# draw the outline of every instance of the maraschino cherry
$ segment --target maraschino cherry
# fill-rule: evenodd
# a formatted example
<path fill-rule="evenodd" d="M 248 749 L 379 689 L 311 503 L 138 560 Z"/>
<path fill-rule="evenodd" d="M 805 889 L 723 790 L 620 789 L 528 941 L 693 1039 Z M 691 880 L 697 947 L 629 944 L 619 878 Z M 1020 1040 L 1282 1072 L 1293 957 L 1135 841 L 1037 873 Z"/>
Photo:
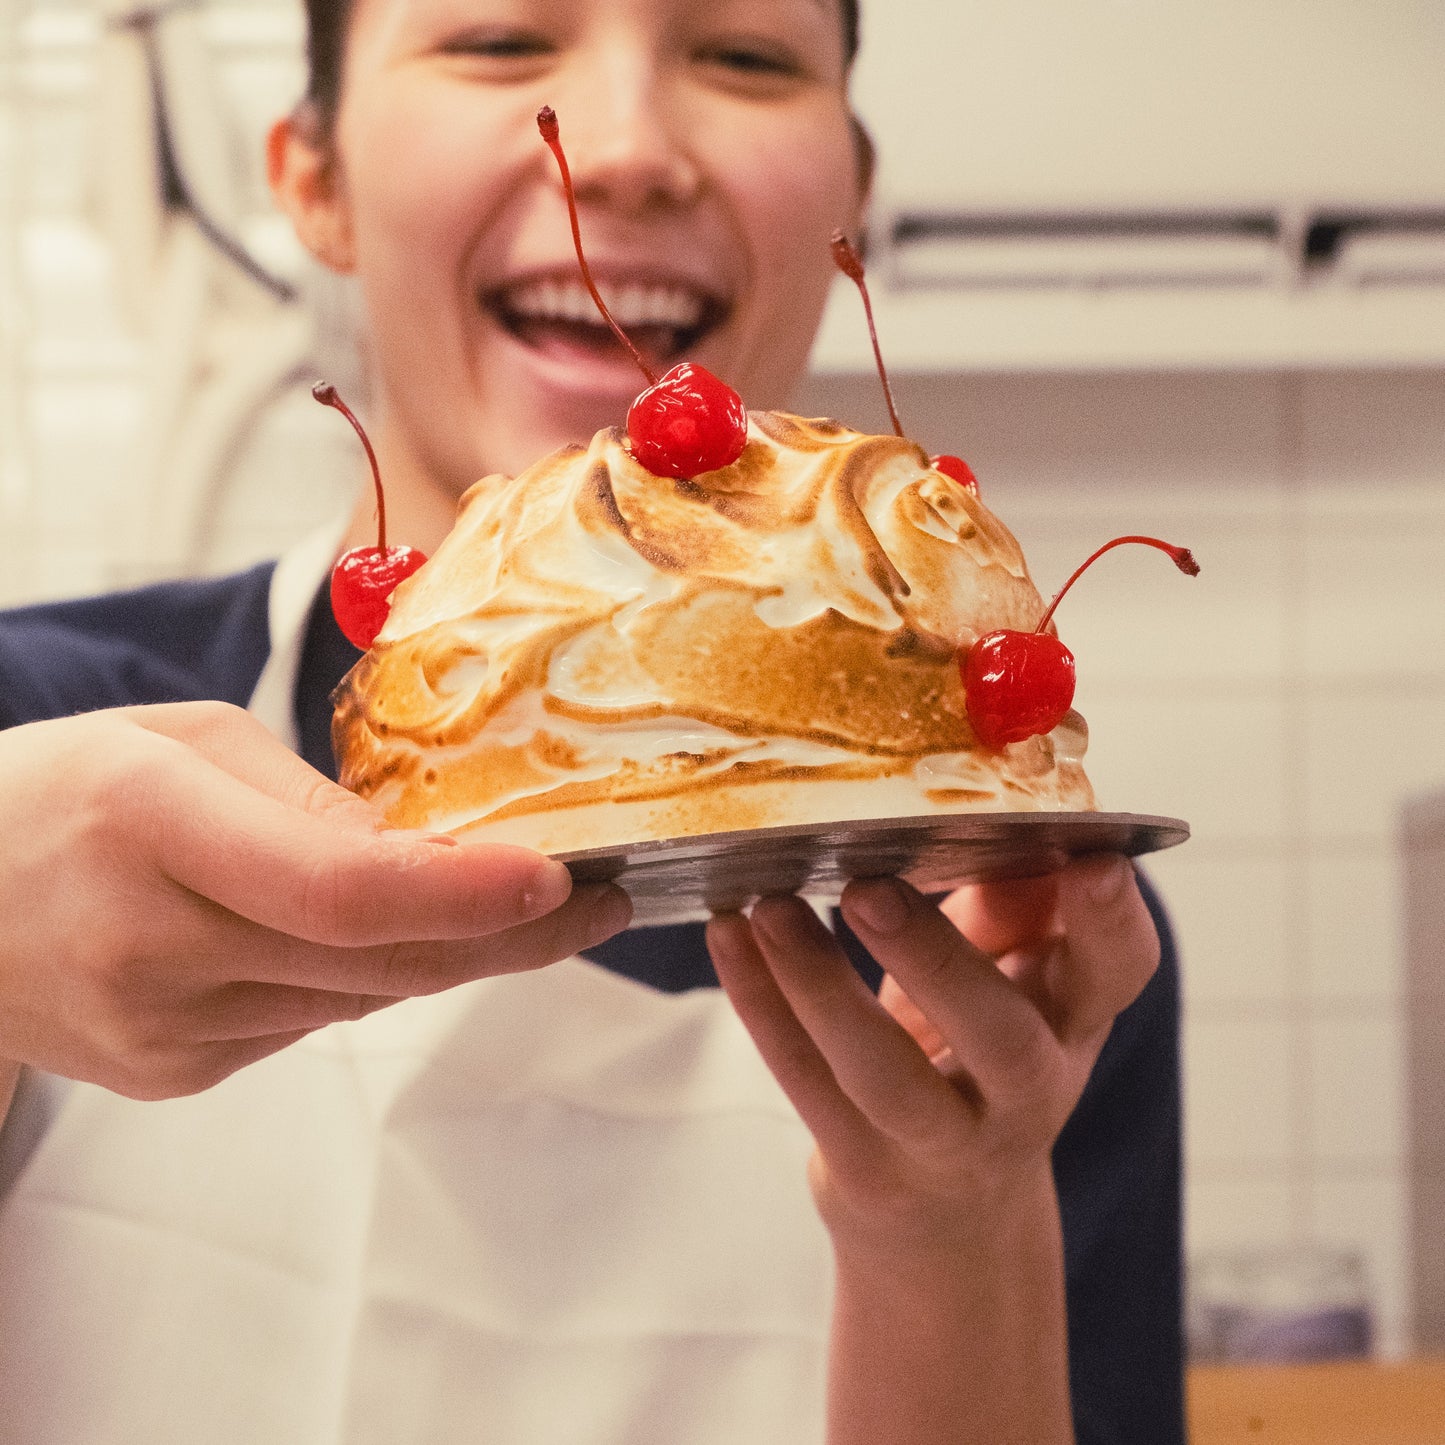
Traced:
<path fill-rule="evenodd" d="M 1142 543 L 1166 552 L 1182 572 L 1194 577 L 1200 570 L 1190 550 L 1151 537 L 1132 535 L 1116 538 L 1102 546 L 1080 565 L 1057 593 L 1032 633 L 1002 628 L 979 637 L 960 661 L 968 716 L 977 737 L 985 746 L 997 749 L 1035 735 L 1049 733 L 1061 721 L 1071 705 L 1075 689 L 1075 659 L 1059 638 L 1044 632 L 1060 601 L 1077 579 L 1102 554 L 1125 543 Z"/>
<path fill-rule="evenodd" d="M 862 298 L 874 355 L 891 420 L 896 434 L 901 437 L 905 435 L 898 415 L 879 344 L 863 262 L 860 254 L 842 231 L 835 231 L 831 238 L 831 248 L 835 264 L 857 287 Z M 975 494 L 979 491 L 976 475 L 964 460 L 948 453 L 930 457 L 930 465 Z"/>
<path fill-rule="evenodd" d="M 343 634 L 359 649 L 369 650 L 386 621 L 390 608 L 390 596 L 398 584 L 426 563 L 426 555 L 408 545 L 387 545 L 384 495 L 375 452 L 360 422 L 330 383 L 316 383 L 311 394 L 318 401 L 343 413 L 361 439 L 371 466 L 377 502 L 378 544 L 354 548 L 341 555 L 331 573 L 330 594 L 334 616 Z"/>
<path fill-rule="evenodd" d="M 650 386 L 631 403 L 626 426 L 633 456 L 654 475 L 688 478 L 732 464 L 741 454 L 747 441 L 747 413 L 740 395 L 705 368 L 685 361 L 677 364 L 659 378 L 610 313 L 595 284 L 582 247 L 575 195 L 570 172 L 560 141 L 557 116 L 549 105 L 537 112 L 538 131 L 557 159 L 566 197 L 574 243 L 584 282 L 605 321 L 641 369 Z"/>

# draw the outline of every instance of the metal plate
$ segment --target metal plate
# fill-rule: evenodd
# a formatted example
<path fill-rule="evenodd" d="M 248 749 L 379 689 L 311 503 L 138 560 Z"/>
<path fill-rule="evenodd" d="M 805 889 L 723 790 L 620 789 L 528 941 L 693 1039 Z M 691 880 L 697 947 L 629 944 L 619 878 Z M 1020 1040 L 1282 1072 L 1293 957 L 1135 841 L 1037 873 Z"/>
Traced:
<path fill-rule="evenodd" d="M 576 884 L 617 881 L 633 898 L 635 927 L 675 922 L 746 906 L 759 896 L 794 892 L 835 901 L 851 878 L 887 875 L 901 876 L 920 888 L 935 891 L 964 882 L 1036 875 L 1055 870 L 1071 858 L 1103 851 L 1136 856 L 1178 845 L 1189 836 L 1189 824 L 1173 818 L 1123 813 L 1079 812 L 953 814 L 837 822 L 727 832 L 634 843 L 557 855 L 569 868 Z"/>

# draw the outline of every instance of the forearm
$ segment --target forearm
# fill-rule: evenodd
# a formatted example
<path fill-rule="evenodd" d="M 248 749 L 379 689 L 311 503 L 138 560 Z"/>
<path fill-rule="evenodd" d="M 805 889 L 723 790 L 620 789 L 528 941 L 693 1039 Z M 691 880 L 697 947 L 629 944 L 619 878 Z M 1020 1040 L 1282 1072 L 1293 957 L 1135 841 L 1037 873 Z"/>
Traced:
<path fill-rule="evenodd" d="M 829 1374 L 828 1445 L 975 1445 L 1069 1445 L 1074 1440 L 1069 1399 L 1062 1244 L 1056 1197 L 1046 1171 L 998 1222 L 939 1261 L 900 1250 L 887 1257 L 872 1247 L 856 1248 L 834 1236 L 838 1267 Z"/>

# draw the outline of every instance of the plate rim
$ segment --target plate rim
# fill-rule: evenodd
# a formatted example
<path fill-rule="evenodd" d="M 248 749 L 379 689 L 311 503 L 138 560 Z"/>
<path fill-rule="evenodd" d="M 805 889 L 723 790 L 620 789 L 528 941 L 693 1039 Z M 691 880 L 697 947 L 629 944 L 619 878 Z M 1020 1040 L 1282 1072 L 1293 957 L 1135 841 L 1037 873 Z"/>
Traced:
<path fill-rule="evenodd" d="M 652 855 L 681 856 L 691 850 L 712 850 L 728 847 L 726 840 L 744 838 L 753 843 L 819 835 L 828 831 L 870 825 L 904 831 L 921 832 L 959 826 L 959 841 L 966 841 L 967 831 L 989 825 L 1011 827 L 1025 832 L 1029 827 L 1042 828 L 1067 820 L 1096 823 L 1102 827 L 1127 827 L 1154 834 L 1177 835 L 1130 854 L 1136 856 L 1180 845 L 1192 836 L 1191 825 L 1184 819 L 1166 815 L 1098 810 L 991 810 L 832 820 L 745 829 L 732 829 L 660 839 L 647 839 L 552 854 L 553 859 L 566 865 L 608 861 L 631 857 L 641 863 Z"/>

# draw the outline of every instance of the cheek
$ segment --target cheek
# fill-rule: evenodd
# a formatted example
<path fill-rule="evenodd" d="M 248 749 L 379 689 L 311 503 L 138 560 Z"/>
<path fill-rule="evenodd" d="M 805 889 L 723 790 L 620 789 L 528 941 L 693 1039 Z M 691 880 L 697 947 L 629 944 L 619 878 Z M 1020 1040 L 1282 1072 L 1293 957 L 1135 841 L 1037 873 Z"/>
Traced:
<path fill-rule="evenodd" d="M 831 280 L 832 266 L 828 244 L 832 231 L 840 227 L 851 232 L 858 224 L 861 203 L 847 121 L 838 120 L 826 126 L 798 125 L 790 134 L 757 136 L 749 146 L 746 136 L 740 138 L 732 168 L 736 180 L 734 193 L 751 248 L 761 263 L 757 280 L 773 289 L 796 285 L 801 278 L 820 277 L 824 284 Z M 811 144 L 796 144 L 796 137 L 815 136 Z"/>
<path fill-rule="evenodd" d="M 828 240 L 835 229 L 856 230 L 861 206 L 850 134 L 844 118 L 827 127 L 794 127 L 791 134 L 817 137 L 811 145 L 790 144 L 790 137 L 757 137 L 749 147 L 744 136 L 735 151 L 733 204 L 750 262 L 750 287 L 755 304 L 751 307 L 746 339 L 760 404 L 780 404 L 805 361 L 835 273 Z"/>
<path fill-rule="evenodd" d="M 438 279 L 436 268 L 458 258 L 476 232 L 479 216 L 485 216 L 504 192 L 495 131 L 477 111 L 447 104 L 445 97 L 399 86 L 386 102 L 350 119 L 342 134 L 359 260 L 364 272 L 369 264 L 401 270 L 409 280 Z"/>

